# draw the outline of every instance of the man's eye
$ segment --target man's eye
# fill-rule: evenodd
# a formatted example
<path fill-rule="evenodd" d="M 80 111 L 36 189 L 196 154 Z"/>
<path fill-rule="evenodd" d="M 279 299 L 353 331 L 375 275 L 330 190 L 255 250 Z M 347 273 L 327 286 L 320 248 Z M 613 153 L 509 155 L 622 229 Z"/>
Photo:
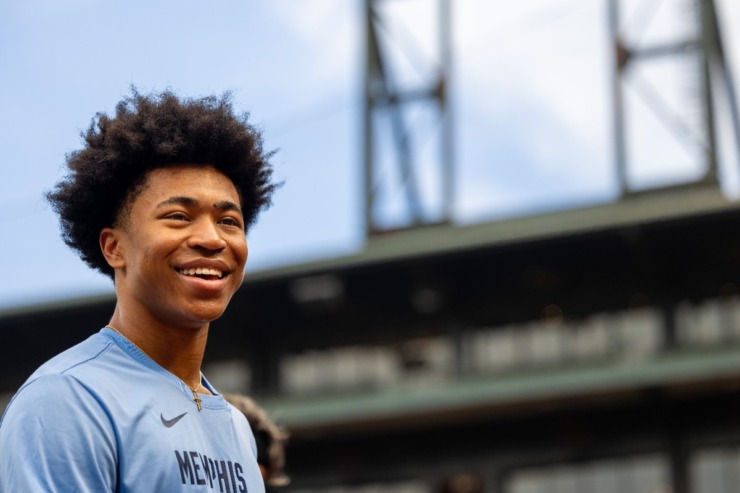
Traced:
<path fill-rule="evenodd" d="M 240 228 L 241 227 L 241 223 L 237 219 L 229 217 L 221 219 L 221 223 L 230 226 L 238 227 Z"/>
<path fill-rule="evenodd" d="M 188 219 L 187 215 L 181 212 L 175 212 L 170 214 L 169 213 L 166 217 L 167 219 L 171 219 L 175 220 L 184 221 L 188 220 Z"/>

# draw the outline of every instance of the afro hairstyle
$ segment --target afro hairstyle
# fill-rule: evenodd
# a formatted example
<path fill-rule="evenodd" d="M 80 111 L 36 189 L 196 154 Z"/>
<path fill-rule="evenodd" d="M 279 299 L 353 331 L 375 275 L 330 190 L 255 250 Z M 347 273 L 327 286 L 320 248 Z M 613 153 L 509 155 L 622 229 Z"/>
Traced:
<path fill-rule="evenodd" d="M 83 149 L 69 153 L 66 157 L 68 173 L 46 196 L 60 218 L 62 238 L 91 267 L 113 278 L 115 273 L 105 260 L 98 243 L 101 229 L 118 225 L 127 209 L 143 187 L 148 173 L 154 169 L 181 164 L 212 166 L 232 181 L 240 197 L 246 230 L 253 225 L 259 212 L 269 206 L 276 185 L 272 180 L 272 167 L 268 161 L 272 154 L 263 152 L 261 132 L 248 122 L 248 113 L 235 114 L 231 94 L 198 98 L 181 98 L 170 90 L 144 96 L 132 87 L 131 94 L 118 103 L 113 118 L 104 113 L 96 114 L 86 132 L 81 133 L 84 143 Z"/>

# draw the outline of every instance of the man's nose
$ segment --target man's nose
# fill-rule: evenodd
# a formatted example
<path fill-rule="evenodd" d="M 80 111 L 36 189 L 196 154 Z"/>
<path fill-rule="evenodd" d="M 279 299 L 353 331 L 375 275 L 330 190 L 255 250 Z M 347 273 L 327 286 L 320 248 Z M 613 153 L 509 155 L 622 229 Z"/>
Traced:
<path fill-rule="evenodd" d="M 193 248 L 201 248 L 209 250 L 223 250 L 226 246 L 226 242 L 221 233 L 216 223 L 210 220 L 203 219 L 196 221 L 193 225 L 193 229 L 188 244 Z"/>

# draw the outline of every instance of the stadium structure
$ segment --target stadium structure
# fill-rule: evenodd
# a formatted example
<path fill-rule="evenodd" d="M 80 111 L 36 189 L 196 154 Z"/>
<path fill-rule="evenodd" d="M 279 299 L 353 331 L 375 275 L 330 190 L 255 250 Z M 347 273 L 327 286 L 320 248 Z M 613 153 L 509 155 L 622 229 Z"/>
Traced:
<path fill-rule="evenodd" d="M 648 190 L 632 190 L 624 178 L 619 199 L 605 204 L 465 226 L 454 225 L 447 207 L 452 191 L 442 190 L 442 206 L 430 213 L 423 211 L 409 188 L 409 224 L 386 229 L 375 218 L 376 188 L 365 186 L 367 243 L 360 253 L 251 273 L 223 317 L 213 324 L 204 370 L 221 389 L 253 394 L 277 422 L 289 429 L 288 472 L 293 482 L 283 490 L 299 492 L 485 493 L 732 493 L 740 483 L 740 205 L 724 196 L 718 177 L 711 88 L 719 73 L 729 100 L 737 107 L 729 70 L 724 60 L 713 2 L 696 1 L 702 27 L 696 40 L 657 48 L 631 48 L 614 28 L 616 149 L 626 146 L 620 94 L 628 66 L 660 56 L 686 56 L 687 45 L 704 70 L 706 175 L 696 182 Z M 9 350 L 0 362 L 0 390 L 9 396 L 41 362 L 99 329 L 110 317 L 115 299 L 103 296 L 0 312 L 0 343 Z M 373 132 L 384 120 L 405 135 L 403 104 L 424 102 L 436 106 L 441 119 L 449 118 L 445 71 L 441 69 L 427 87 L 402 94 L 394 92 L 379 30 L 384 15 L 378 1 L 367 0 L 367 76 L 365 114 L 365 179 L 372 183 L 378 145 Z M 400 166 L 409 172 L 415 161 L 405 138 L 390 144 Z M 441 131 L 439 164 L 451 180 L 451 138 Z M 612 25 L 619 26 L 618 1 L 610 9 Z M 616 152 L 622 178 L 627 153 Z M 736 108 L 731 117 L 736 135 L 740 135 Z M 442 0 L 439 17 L 444 20 L 449 4 Z M 441 39 L 450 36 L 440 22 Z"/>

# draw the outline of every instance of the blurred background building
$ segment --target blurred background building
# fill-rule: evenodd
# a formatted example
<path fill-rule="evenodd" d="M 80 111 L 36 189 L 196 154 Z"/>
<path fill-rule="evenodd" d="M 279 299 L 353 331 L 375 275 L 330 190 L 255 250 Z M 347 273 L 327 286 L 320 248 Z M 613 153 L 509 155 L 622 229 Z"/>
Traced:
<path fill-rule="evenodd" d="M 644 35 L 661 2 L 606 1 L 603 21 L 609 32 L 610 99 L 615 197 L 608 202 L 462 225 L 454 217 L 457 172 L 454 100 L 450 96 L 454 32 L 450 30 L 451 0 L 426 1 L 431 37 L 423 56 L 405 38 L 392 5 L 405 0 L 364 0 L 363 143 L 364 247 L 353 253 L 250 272 L 226 314 L 213 324 L 204 371 L 219 389 L 252 394 L 291 435 L 288 451 L 289 491 L 346 493 L 592 493 L 732 493 L 740 483 L 740 202 L 728 196 L 721 162 L 740 163 L 740 125 L 735 83 L 714 1 L 676 2 L 691 28 L 656 41 Z M 30 373 L 47 358 L 86 337 L 107 322 L 115 302 L 111 294 L 12 308 L 0 312 L 0 342 L 7 352 L 0 362 L 0 388 L 5 402 Z M 634 167 L 653 158 L 659 132 L 667 133 L 700 171 L 681 181 L 635 185 Z M 670 78 L 654 87 L 639 74 L 678 65 L 691 82 L 692 96 L 673 100 Z M 662 130 L 643 126 L 648 113 Z"/>

